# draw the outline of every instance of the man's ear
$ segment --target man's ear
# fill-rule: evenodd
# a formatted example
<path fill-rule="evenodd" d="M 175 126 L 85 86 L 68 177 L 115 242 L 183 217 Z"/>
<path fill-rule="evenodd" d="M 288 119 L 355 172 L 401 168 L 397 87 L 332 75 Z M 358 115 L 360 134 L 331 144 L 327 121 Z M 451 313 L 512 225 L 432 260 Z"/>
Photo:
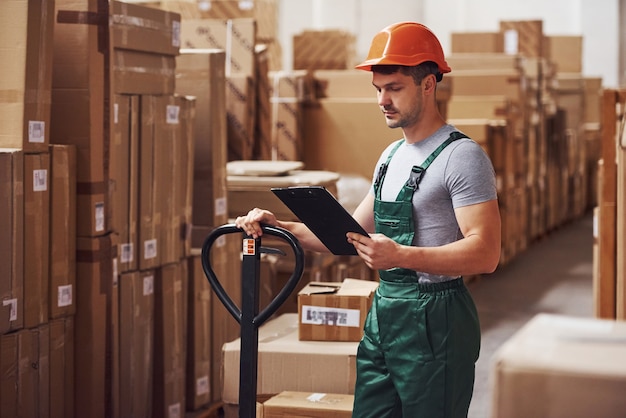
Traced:
<path fill-rule="evenodd" d="M 435 92 L 437 83 L 435 74 L 429 74 L 423 78 L 422 84 L 424 91 L 424 93 L 431 94 Z"/>

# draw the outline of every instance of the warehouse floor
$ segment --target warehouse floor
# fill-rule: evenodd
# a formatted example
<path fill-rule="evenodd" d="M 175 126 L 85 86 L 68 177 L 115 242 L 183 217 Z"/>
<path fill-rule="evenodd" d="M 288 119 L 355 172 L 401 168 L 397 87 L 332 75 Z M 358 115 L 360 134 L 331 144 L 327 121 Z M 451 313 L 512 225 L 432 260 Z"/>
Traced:
<path fill-rule="evenodd" d="M 537 313 L 550 313 L 584 317 L 593 317 L 592 275 L 593 263 L 593 216 L 591 212 L 581 218 L 566 224 L 533 244 L 508 264 L 500 268 L 492 274 L 480 278 L 469 283 L 469 288 L 476 302 L 483 332 L 481 353 L 477 366 L 475 390 L 468 418 L 490 418 L 492 397 L 490 372 L 492 356 L 499 346 L 504 342 Z"/>

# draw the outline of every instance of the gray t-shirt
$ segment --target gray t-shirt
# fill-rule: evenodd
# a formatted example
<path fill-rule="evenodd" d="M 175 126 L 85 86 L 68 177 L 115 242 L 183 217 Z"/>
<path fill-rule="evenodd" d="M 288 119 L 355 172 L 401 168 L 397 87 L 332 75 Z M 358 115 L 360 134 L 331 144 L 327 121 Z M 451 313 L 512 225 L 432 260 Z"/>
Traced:
<path fill-rule="evenodd" d="M 485 202 L 497 198 L 495 174 L 491 161 L 479 144 L 468 138 L 463 138 L 449 144 L 429 166 L 423 176 L 419 188 L 413 195 L 413 217 L 416 229 L 413 246 L 431 247 L 444 245 L 462 238 L 462 234 L 455 217 L 454 208 Z M 381 200 L 386 201 L 394 201 L 403 185 L 405 184 L 414 165 L 421 165 L 436 148 L 449 137 L 450 133 L 457 129 L 449 124 L 443 126 L 431 136 L 414 144 L 403 143 L 396 151 L 390 162 L 381 190 Z M 424 274 L 418 274 L 421 282 L 439 282 L 452 279 L 453 277 Z M 384 162 L 395 144 L 395 141 L 384 150 L 377 163 L 373 179 Z"/>

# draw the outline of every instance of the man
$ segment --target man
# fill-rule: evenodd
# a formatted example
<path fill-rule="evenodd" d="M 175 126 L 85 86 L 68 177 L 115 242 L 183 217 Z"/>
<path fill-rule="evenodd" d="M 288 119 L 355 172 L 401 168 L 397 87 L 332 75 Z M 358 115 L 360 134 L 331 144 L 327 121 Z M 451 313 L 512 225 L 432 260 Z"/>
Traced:
<path fill-rule="evenodd" d="M 427 27 L 415 22 L 402 22 L 388 26 L 374 37 L 366 60 L 356 68 L 372 72 L 379 106 L 389 127 L 402 129 L 403 138 L 389 145 L 383 152 L 376 166 L 372 188 L 354 212 L 355 219 L 368 231 L 372 231 L 369 237 L 349 232 L 347 237 L 367 265 L 379 271 L 380 283 L 365 325 L 364 336 L 359 345 L 353 417 L 399 417 L 412 418 L 463 417 L 467 414 L 473 390 L 475 367 L 480 347 L 480 327 L 475 306 L 461 276 L 493 272 L 498 265 L 501 245 L 500 222 L 494 172 L 491 162 L 479 145 L 445 122 L 437 107 L 436 88 L 444 73 L 450 72 L 439 41 Z M 322 243 L 302 223 L 278 221 L 272 213 L 256 208 L 236 220 L 236 225 L 254 237 L 261 235 L 261 223 L 283 227 L 295 234 L 305 249 L 327 251 Z"/>

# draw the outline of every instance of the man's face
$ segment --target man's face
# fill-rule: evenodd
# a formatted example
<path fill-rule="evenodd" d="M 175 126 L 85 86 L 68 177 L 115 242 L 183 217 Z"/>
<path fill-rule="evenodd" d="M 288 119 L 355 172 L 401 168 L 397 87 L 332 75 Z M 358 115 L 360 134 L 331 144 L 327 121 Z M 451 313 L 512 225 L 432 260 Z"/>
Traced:
<path fill-rule="evenodd" d="M 413 78 L 400 72 L 396 72 L 392 74 L 384 74 L 374 71 L 372 83 L 377 91 L 378 104 L 385 117 L 387 125 L 391 128 L 406 128 L 415 125 L 419 120 L 422 113 L 423 105 L 420 91 L 420 87 L 416 85 Z"/>

